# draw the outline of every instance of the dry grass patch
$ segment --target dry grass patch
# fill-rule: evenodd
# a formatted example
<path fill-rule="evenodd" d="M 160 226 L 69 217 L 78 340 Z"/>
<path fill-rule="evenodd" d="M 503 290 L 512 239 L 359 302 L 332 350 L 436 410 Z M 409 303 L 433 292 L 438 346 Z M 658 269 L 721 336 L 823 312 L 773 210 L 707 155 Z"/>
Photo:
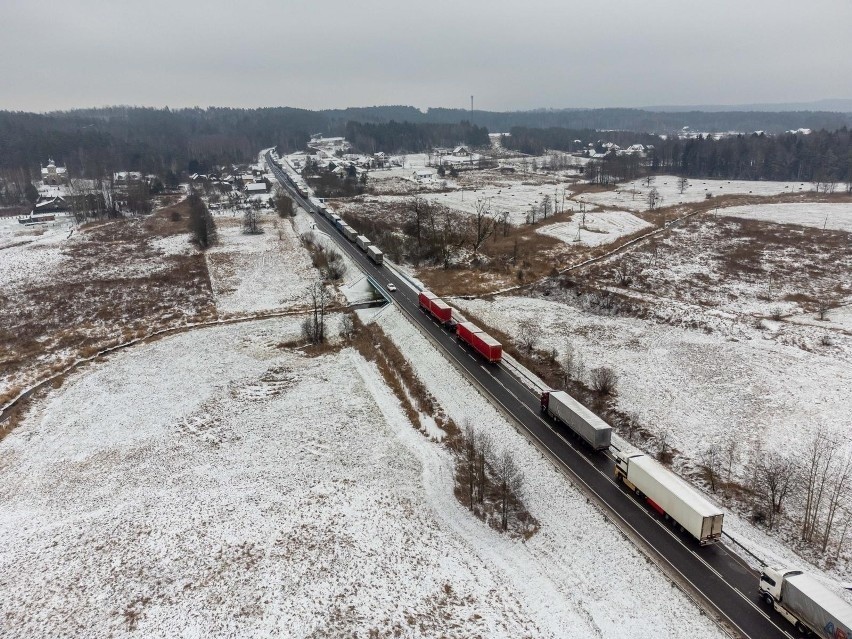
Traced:
<path fill-rule="evenodd" d="M 24 281 L 14 292 L 0 293 L 0 377 L 10 387 L 32 384 L 81 357 L 88 357 L 103 349 L 161 329 L 178 326 L 216 315 L 203 254 L 165 255 L 149 241 L 154 237 L 147 224 L 137 220 L 119 220 L 89 225 L 80 229 L 75 238 L 63 245 L 65 260 L 61 269 L 52 280 L 40 279 L 29 285 Z"/>

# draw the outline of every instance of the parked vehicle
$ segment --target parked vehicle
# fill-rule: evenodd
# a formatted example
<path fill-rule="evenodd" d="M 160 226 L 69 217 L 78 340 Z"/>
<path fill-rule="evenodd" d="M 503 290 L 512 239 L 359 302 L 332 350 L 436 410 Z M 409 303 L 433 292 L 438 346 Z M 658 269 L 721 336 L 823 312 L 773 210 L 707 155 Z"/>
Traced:
<path fill-rule="evenodd" d="M 367 248 L 367 255 L 377 266 L 381 266 L 383 263 L 383 255 L 382 251 L 378 249 L 375 245 L 372 245 Z"/>
<path fill-rule="evenodd" d="M 462 322 L 457 324 L 457 334 L 460 339 L 469 345 L 491 363 L 496 363 L 500 361 L 502 357 L 502 345 L 495 339 L 470 322 Z"/>
<path fill-rule="evenodd" d="M 833 639 L 852 639 L 852 606 L 829 590 L 812 577 L 798 570 L 765 567 L 762 571 L 759 583 L 759 592 L 762 598 L 801 632 L 811 632 L 818 636 Z"/>
<path fill-rule="evenodd" d="M 541 398 L 541 411 L 549 415 L 566 426 L 596 451 L 604 450 L 610 447 L 611 441 L 611 426 L 579 402 L 563 391 L 550 390 L 542 393 Z"/>
<path fill-rule="evenodd" d="M 418 296 L 419 304 L 421 308 L 427 311 L 441 323 L 446 324 L 452 320 L 452 308 L 433 293 L 429 291 L 421 291 Z"/>
<path fill-rule="evenodd" d="M 366 251 L 368 246 L 372 244 L 370 240 L 365 236 L 359 234 L 356 238 L 356 242 L 359 248 Z"/>
<path fill-rule="evenodd" d="M 615 451 L 615 477 L 640 497 L 643 497 L 650 507 L 665 518 L 670 519 L 704 545 L 716 542 L 721 538 L 723 519 L 723 512 L 686 482 L 645 454 L 633 454 Z"/>

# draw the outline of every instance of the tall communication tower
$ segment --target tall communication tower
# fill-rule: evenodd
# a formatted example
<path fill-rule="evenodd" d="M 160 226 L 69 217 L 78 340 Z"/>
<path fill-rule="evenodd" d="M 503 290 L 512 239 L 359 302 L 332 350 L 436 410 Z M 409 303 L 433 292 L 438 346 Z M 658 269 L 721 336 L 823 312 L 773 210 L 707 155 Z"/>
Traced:
<path fill-rule="evenodd" d="M 470 109 L 471 120 L 472 120 L 473 110 L 473 103 L 474 97 L 472 94 L 470 97 L 471 106 Z"/>

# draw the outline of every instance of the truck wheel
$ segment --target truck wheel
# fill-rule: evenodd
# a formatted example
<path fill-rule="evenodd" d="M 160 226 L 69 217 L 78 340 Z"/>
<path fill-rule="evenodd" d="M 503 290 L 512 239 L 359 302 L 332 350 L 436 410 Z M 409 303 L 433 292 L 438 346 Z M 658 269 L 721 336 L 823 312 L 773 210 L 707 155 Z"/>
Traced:
<path fill-rule="evenodd" d="M 769 606 L 773 606 L 773 599 L 771 595 L 767 593 L 763 593 L 763 599 L 765 603 Z"/>

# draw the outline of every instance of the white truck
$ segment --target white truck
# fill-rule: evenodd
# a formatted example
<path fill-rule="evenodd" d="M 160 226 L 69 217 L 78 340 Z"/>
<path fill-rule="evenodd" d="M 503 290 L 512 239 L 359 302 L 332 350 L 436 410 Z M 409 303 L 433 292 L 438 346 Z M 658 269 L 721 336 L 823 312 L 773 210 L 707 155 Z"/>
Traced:
<path fill-rule="evenodd" d="M 671 520 L 691 535 L 702 545 L 712 544 L 721 538 L 723 519 L 722 511 L 686 482 L 645 454 L 615 451 L 615 477 L 638 496 L 645 499 L 649 506 L 667 520 Z"/>
<path fill-rule="evenodd" d="M 377 266 L 381 266 L 383 263 L 383 252 L 374 245 L 370 245 L 367 249 L 367 255 Z"/>
<path fill-rule="evenodd" d="M 359 234 L 356 238 L 356 242 L 359 248 L 365 251 L 371 245 L 371 241 L 367 237 Z"/>
<path fill-rule="evenodd" d="M 611 426 L 564 391 L 550 390 L 543 392 L 541 396 L 541 410 L 564 424 L 596 451 L 604 450 L 610 447 L 611 441 Z"/>
<path fill-rule="evenodd" d="M 852 639 L 852 606 L 824 586 L 812 577 L 798 570 L 765 567 L 762 571 L 759 583 L 759 592 L 764 601 L 771 606 L 791 623 L 801 632 L 813 632 L 816 636 L 830 639 Z"/>

